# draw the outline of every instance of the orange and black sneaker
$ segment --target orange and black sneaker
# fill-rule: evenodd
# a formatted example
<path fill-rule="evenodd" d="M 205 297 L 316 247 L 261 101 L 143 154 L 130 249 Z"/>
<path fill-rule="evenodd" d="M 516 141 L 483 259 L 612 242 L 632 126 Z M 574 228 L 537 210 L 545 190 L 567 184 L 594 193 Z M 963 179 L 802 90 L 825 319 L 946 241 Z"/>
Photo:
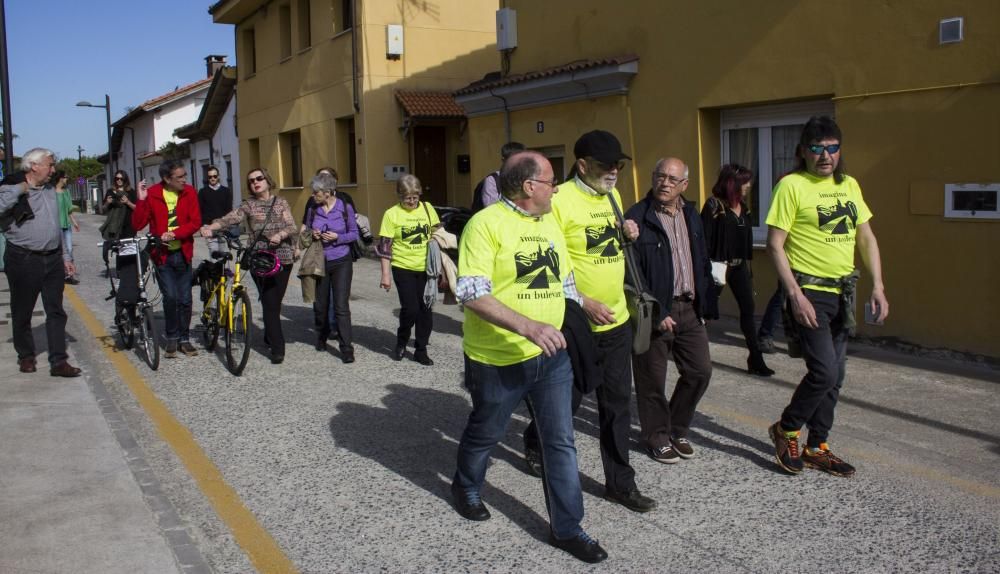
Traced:
<path fill-rule="evenodd" d="M 799 431 L 788 431 L 782 428 L 779 421 L 769 427 L 769 434 L 775 446 L 775 458 L 779 466 L 788 473 L 795 474 L 799 474 L 803 469 L 803 464 L 799 448 Z"/>
<path fill-rule="evenodd" d="M 826 472 L 836 476 L 845 477 L 852 477 L 855 473 L 855 468 L 832 453 L 829 448 L 828 444 L 824 442 L 817 448 L 806 447 L 801 454 L 801 459 L 806 466 Z"/>

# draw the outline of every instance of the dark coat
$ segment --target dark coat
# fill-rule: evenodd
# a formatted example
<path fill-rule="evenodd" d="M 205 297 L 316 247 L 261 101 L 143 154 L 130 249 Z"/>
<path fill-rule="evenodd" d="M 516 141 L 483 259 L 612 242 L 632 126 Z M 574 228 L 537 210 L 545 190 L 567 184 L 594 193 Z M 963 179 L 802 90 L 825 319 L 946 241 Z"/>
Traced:
<path fill-rule="evenodd" d="M 647 290 L 660 301 L 660 314 L 655 323 L 657 325 L 670 314 L 674 295 L 673 291 L 674 273 L 670 240 L 655 212 L 655 204 L 650 191 L 645 198 L 631 207 L 626 213 L 625 217 L 636 222 L 639 228 L 639 235 L 634 244 L 634 251 L 638 258 L 637 264 L 643 275 Z M 690 242 L 695 290 L 694 307 L 699 318 L 703 316 L 704 306 L 709 290 L 713 284 L 711 277 L 711 265 L 708 258 L 701 218 L 693 205 L 685 201 L 682 210 L 687 226 Z"/>

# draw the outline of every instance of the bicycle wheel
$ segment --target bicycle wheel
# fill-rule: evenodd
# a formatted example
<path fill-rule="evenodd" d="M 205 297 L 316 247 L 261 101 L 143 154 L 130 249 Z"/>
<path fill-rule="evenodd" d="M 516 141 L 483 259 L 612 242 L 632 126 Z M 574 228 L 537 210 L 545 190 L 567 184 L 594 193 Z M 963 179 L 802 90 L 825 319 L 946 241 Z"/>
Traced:
<path fill-rule="evenodd" d="M 206 350 L 213 351 L 216 347 L 219 334 L 221 319 L 219 314 L 221 293 L 217 291 L 212 293 L 209 299 L 205 302 L 201 320 L 204 329 L 202 335 L 203 344 Z"/>
<path fill-rule="evenodd" d="M 159 363 L 159 349 L 156 332 L 155 323 L 153 317 L 153 311 L 151 307 L 145 307 L 142 311 L 138 323 L 139 328 L 138 333 L 143 353 L 143 357 L 148 366 L 154 371 L 158 369 Z"/>
<path fill-rule="evenodd" d="M 249 297 L 246 291 L 242 290 L 234 292 L 230 307 L 231 321 L 226 330 L 226 344 L 227 366 L 231 373 L 238 376 L 243 372 L 249 357 L 253 327 L 251 306 Z"/>
<path fill-rule="evenodd" d="M 134 346 L 135 336 L 133 314 L 134 310 L 123 305 L 119 302 L 115 302 L 115 324 L 124 349 L 130 349 Z"/>

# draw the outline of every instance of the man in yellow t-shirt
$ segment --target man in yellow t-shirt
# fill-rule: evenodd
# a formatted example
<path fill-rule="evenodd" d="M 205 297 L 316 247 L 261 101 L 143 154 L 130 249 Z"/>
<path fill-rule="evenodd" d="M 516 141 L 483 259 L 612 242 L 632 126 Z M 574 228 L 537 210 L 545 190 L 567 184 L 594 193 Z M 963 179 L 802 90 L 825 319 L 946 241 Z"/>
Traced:
<path fill-rule="evenodd" d="M 624 292 L 625 260 L 621 247 L 621 230 L 632 241 L 639 235 L 635 221 L 626 220 L 620 230 L 613 202 L 622 210 L 621 198 L 615 186 L 627 159 L 616 136 L 607 131 L 595 130 L 583 134 L 574 145 L 574 177 L 559 187 L 559 192 L 553 200 L 553 214 L 566 240 L 584 310 L 590 320 L 600 378 L 596 391 L 598 405 L 601 455 L 605 474 L 605 498 L 636 512 L 649 512 L 657 507 L 656 501 L 641 494 L 636 484 L 635 473 L 629 461 L 631 420 L 630 409 L 632 384 L 631 357 L 632 330 Z M 526 457 L 530 465 L 538 449 L 532 424 L 524 433 Z M 583 397 L 574 392 L 574 412 Z"/>
<path fill-rule="evenodd" d="M 544 489 L 550 520 L 549 543 L 588 563 L 605 560 L 608 553 L 580 527 L 584 512 L 573 431 L 571 402 L 573 374 L 561 328 L 567 298 L 578 299 L 571 262 L 561 231 L 549 212 L 556 183 L 550 163 L 538 152 L 521 152 L 510 157 L 503 165 L 499 177 L 502 199 L 477 213 L 464 228 L 460 244 L 457 295 L 466 309 L 462 344 L 465 354 L 465 381 L 474 405 L 459 445 L 456 471 L 451 488 L 457 511 L 468 520 L 483 521 L 491 517 L 480 496 L 491 450 L 502 437 L 513 409 L 525 398 L 535 416 L 542 440 L 545 464 Z"/>
<path fill-rule="evenodd" d="M 798 339 L 808 369 L 779 420 L 769 428 L 779 466 L 787 472 L 798 475 L 806 465 L 839 476 L 852 476 L 855 468 L 832 453 L 827 442 L 834 418 L 834 411 L 845 376 L 847 339 L 853 326 L 853 293 L 857 276 L 854 272 L 854 253 L 856 244 L 873 282 L 873 290 L 869 302 L 876 322 L 882 322 L 888 315 L 889 305 L 884 292 L 879 249 L 869 222 L 872 216 L 856 180 L 844 173 L 841 152 L 841 130 L 830 117 L 812 117 L 804 127 L 796 153 L 798 164 L 794 171 L 780 180 L 776 186 L 766 222 L 769 227 L 767 246 L 788 299 L 788 308 L 798 326 Z M 806 448 L 799 451 L 799 432 L 804 424 L 809 430 Z"/>

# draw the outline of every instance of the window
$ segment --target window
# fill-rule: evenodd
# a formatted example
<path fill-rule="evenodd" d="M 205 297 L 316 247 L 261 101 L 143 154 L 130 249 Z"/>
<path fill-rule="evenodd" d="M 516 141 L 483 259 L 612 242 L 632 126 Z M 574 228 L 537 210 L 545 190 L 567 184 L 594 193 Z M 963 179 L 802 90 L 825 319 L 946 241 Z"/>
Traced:
<path fill-rule="evenodd" d="M 242 52 L 239 57 L 240 59 L 240 65 L 244 70 L 244 77 L 249 77 L 255 74 L 256 70 L 256 55 L 255 32 L 253 28 L 242 31 Z"/>
<path fill-rule="evenodd" d="M 310 0 L 298 0 L 297 5 L 297 15 L 298 49 L 300 51 L 310 47 L 311 45 L 311 29 L 310 6 Z"/>
<path fill-rule="evenodd" d="M 248 139 L 248 154 L 247 161 L 249 169 L 255 169 L 263 166 L 261 165 L 260 146 L 260 141 L 258 138 Z"/>
<path fill-rule="evenodd" d="M 336 34 L 352 28 L 353 23 L 352 0 L 332 0 L 331 8 L 333 23 L 333 33 Z"/>
<path fill-rule="evenodd" d="M 945 184 L 945 217 L 954 218 L 977 219 L 990 219 L 995 220 L 1000 219 L 1000 210 L 998 210 L 998 196 L 1000 196 L 1000 184 Z"/>
<path fill-rule="evenodd" d="M 233 184 L 233 169 L 231 156 L 228 155 L 224 157 L 226 172 L 226 186 L 230 188 L 231 190 L 234 189 Z"/>
<path fill-rule="evenodd" d="M 289 4 L 284 4 L 279 7 L 279 31 L 280 53 L 280 59 L 283 60 L 290 57 L 292 52 L 291 29 L 291 10 Z"/>
<path fill-rule="evenodd" d="M 766 242 L 767 228 L 765 222 L 770 205 L 773 187 L 782 176 L 795 167 L 795 150 L 802 128 L 812 115 L 834 115 L 833 103 L 826 100 L 781 105 L 729 109 L 721 111 L 721 139 L 722 163 L 736 163 L 752 169 L 755 174 L 748 202 L 753 220 L 753 236 L 755 244 L 762 245 Z"/>
<path fill-rule="evenodd" d="M 357 183 L 357 169 L 355 121 L 353 116 L 336 119 L 336 155 L 339 174 L 343 183 Z"/>
<path fill-rule="evenodd" d="M 301 136 L 299 130 L 292 131 L 280 134 L 279 141 L 281 155 L 282 175 L 282 187 L 303 187 L 301 143 Z"/>

